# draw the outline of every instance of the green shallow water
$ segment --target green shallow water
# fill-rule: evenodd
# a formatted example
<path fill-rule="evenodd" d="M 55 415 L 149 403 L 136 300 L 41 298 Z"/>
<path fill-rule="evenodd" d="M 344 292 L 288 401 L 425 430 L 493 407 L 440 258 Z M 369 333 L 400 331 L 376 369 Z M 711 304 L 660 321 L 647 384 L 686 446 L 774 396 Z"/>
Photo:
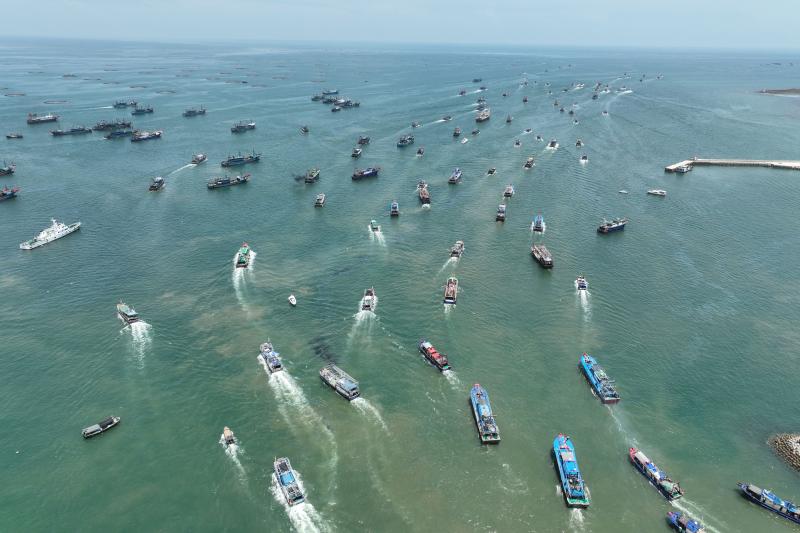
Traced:
<path fill-rule="evenodd" d="M 681 483 L 688 496 L 677 504 L 717 531 L 792 531 L 794 526 L 739 498 L 735 482 L 750 481 L 790 499 L 800 497 L 799 477 L 772 454 L 765 441 L 773 432 L 797 430 L 797 261 L 798 174 L 767 169 L 699 168 L 686 175 L 664 175 L 662 166 L 693 156 L 797 159 L 799 100 L 755 94 L 762 87 L 792 87 L 796 70 L 783 55 L 510 49 L 506 50 L 235 45 L 197 46 L 62 42 L 6 44 L 0 51 L 5 92 L 25 92 L 25 97 L 2 97 L 0 133 L 20 130 L 26 139 L 0 142 L 0 157 L 18 164 L 17 174 L 0 182 L 22 186 L 21 197 L 0 206 L 4 245 L 0 246 L 2 419 L 0 529 L 9 531 L 98 530 L 143 531 L 315 531 L 668 531 L 663 516 L 672 508 L 627 462 L 627 448 L 636 445 Z M 51 138 L 48 125 L 25 126 L 26 112 L 58 111 L 62 127 L 130 116 L 108 106 L 123 97 L 154 105 L 155 114 L 133 118 L 138 127 L 165 130 L 162 140 L 133 144 L 90 136 Z M 593 500 L 588 511 L 569 511 L 560 495 L 549 449 L 557 432 L 570 433 Z M 204 188 L 226 154 L 253 149 L 264 153 L 248 185 L 215 192 Z M 269 489 L 273 457 L 288 456 L 303 480 L 311 506 L 287 511 Z M 475 381 L 488 389 L 504 441 L 497 447 L 480 446 L 466 399 Z M 599 404 L 576 369 L 582 351 L 594 354 L 618 384 L 623 401 L 612 408 Z M 360 381 L 364 401 L 349 404 L 320 382 L 317 370 L 331 359 Z M 80 232 L 30 253 L 16 248 L 52 218 L 84 223 Z M 452 127 L 472 130 L 477 75 L 494 116 L 466 146 L 452 140 Z M 530 221 L 540 211 L 548 224 L 543 240 L 556 258 L 553 271 L 541 270 L 530 257 Z M 281 353 L 290 378 L 269 378 L 256 360 L 259 344 L 269 338 Z M 357 166 L 381 165 L 380 178 L 353 183 L 350 152 L 359 134 L 372 136 Z M 362 102 L 361 108 L 335 113 L 308 98 L 328 86 Z M 454 372 L 445 377 L 423 361 L 415 346 L 422 336 L 449 355 Z M 121 427 L 89 442 L 80 438 L 80 429 L 112 413 L 122 417 Z M 113 308 L 119 298 L 134 306 L 150 327 L 123 330 Z M 243 240 L 258 254 L 249 272 L 233 273 L 233 257 Z M 375 318 L 356 317 L 363 290 L 373 285 L 380 299 Z M 444 283 L 451 274 L 460 280 L 458 306 L 447 313 L 440 302 Z M 632 220 L 623 234 L 596 235 L 602 217 L 624 216 Z M 242 446 L 235 461 L 217 443 L 224 424 L 234 429 Z M 516 185 L 505 225 L 492 221 L 506 183 Z M 545 81 L 563 104 L 576 103 L 577 126 L 553 108 Z M 420 209 L 414 190 L 419 178 L 429 181 L 433 208 Z M 594 81 L 634 90 L 590 99 Z M 401 151 L 394 144 L 417 119 L 416 145 Z M 321 181 L 309 186 L 293 179 L 310 167 L 321 167 Z M 230 125 L 250 118 L 259 124 L 253 132 L 231 136 Z M 527 127 L 562 146 L 553 153 L 522 131 Z M 467 250 L 458 263 L 448 262 L 448 248 L 462 238 Z M 579 299 L 573 281 L 582 272 L 590 282 L 589 296 Z M 154 175 L 164 175 L 168 185 L 157 195 L 145 189 Z M 455 165 L 464 170 L 464 183 L 448 187 L 447 178 Z M 203 104 L 208 115 L 183 119 L 183 109 Z M 367 224 L 374 218 L 382 225 L 383 241 L 372 238 Z M 206 165 L 185 166 L 198 150 L 210 154 Z M 401 217 L 387 216 L 392 199 L 400 201 Z M 324 209 L 312 207 L 318 192 L 328 194 Z M 664 199 L 644 195 L 652 187 L 669 191 Z M 521 169 L 529 154 L 538 160 L 532 172 Z M 588 88 L 560 93 L 576 80 Z M 299 298 L 295 309 L 285 301 L 291 291 Z"/>

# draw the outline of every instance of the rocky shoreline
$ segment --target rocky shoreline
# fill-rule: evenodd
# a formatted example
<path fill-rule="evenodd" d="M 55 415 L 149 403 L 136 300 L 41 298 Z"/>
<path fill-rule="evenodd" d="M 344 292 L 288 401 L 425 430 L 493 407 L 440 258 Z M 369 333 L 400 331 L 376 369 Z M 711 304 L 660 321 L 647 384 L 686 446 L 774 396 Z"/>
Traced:
<path fill-rule="evenodd" d="M 768 439 L 768 443 L 773 449 L 775 453 L 796 469 L 800 470 L 800 434 L 783 433 L 774 435 Z"/>

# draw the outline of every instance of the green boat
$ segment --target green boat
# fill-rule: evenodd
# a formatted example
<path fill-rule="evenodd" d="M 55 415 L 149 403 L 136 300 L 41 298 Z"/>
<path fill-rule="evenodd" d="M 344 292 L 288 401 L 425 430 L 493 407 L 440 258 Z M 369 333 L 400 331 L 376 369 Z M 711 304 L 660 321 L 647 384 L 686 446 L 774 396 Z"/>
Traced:
<path fill-rule="evenodd" d="M 248 243 L 244 242 L 238 251 L 235 263 L 235 268 L 246 268 L 250 265 L 251 252 Z"/>

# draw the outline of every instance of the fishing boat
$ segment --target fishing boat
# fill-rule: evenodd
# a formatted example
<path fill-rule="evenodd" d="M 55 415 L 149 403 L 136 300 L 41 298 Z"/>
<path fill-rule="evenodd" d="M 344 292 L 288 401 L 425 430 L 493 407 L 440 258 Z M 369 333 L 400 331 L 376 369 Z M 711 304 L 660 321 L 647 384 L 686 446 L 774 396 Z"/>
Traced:
<path fill-rule="evenodd" d="M 479 123 L 487 121 L 491 118 L 491 111 L 489 108 L 485 108 L 478 113 L 475 120 Z"/>
<path fill-rule="evenodd" d="M 705 529 L 700 522 L 691 518 L 686 513 L 671 511 L 667 513 L 667 520 L 668 524 L 681 533 L 705 533 Z"/>
<path fill-rule="evenodd" d="M 362 154 L 362 149 L 358 147 L 354 147 L 351 153 L 351 157 L 354 158 L 359 158 Z"/>
<path fill-rule="evenodd" d="M 450 257 L 460 258 L 463 255 L 465 248 L 464 242 L 458 239 L 450 250 Z"/>
<path fill-rule="evenodd" d="M 569 436 L 560 434 L 554 439 L 553 446 L 553 451 L 564 497 L 568 506 L 571 507 L 588 508 L 590 504 L 590 499 L 587 488 L 580 472 L 575 452 L 574 446 Z"/>
<path fill-rule="evenodd" d="M 639 472 L 662 494 L 669 501 L 676 500 L 683 495 L 683 490 L 679 484 L 671 480 L 667 474 L 660 469 L 643 453 L 635 448 L 630 448 L 628 451 L 628 457 Z"/>
<path fill-rule="evenodd" d="M 412 135 L 404 135 L 400 137 L 400 138 L 397 142 L 397 146 L 400 147 L 405 147 L 410 145 L 414 143 L 414 136 Z"/>
<path fill-rule="evenodd" d="M 356 181 L 365 178 L 373 177 L 377 177 L 380 171 L 380 167 L 367 167 L 369 168 L 355 170 L 352 176 L 352 180 Z"/>
<path fill-rule="evenodd" d="M 316 182 L 319 178 L 320 174 L 320 169 L 316 168 L 310 168 L 307 172 L 304 178 L 304 183 L 312 183 Z"/>
<path fill-rule="evenodd" d="M 480 83 L 482 80 L 482 78 L 475 78 L 471 81 L 474 83 Z"/>
<path fill-rule="evenodd" d="M 548 144 L 546 147 L 546 149 L 551 150 L 556 150 L 559 146 L 558 142 L 554 139 L 552 139 Z"/>
<path fill-rule="evenodd" d="M 201 108 L 191 108 L 187 109 L 182 113 L 183 117 L 193 117 L 203 115 L 207 114 L 206 113 L 206 109 L 202 106 L 199 107 Z"/>
<path fill-rule="evenodd" d="M 194 154 L 192 158 L 191 163 L 197 165 L 202 163 L 206 161 L 207 160 L 207 156 L 206 155 L 202 153 L 197 153 L 199 154 Z"/>
<path fill-rule="evenodd" d="M 321 379 L 343 397 L 349 401 L 351 401 L 360 396 L 359 386 L 358 382 L 333 363 L 329 363 L 319 371 Z"/>
<path fill-rule="evenodd" d="M 482 443 L 496 444 L 500 442 L 500 434 L 492 410 L 487 392 L 480 384 L 475 383 L 470 392 L 470 402 L 479 436 Z"/>
<path fill-rule="evenodd" d="M 496 221 L 500 221 L 504 222 L 506 219 L 506 205 L 504 204 L 500 204 L 497 209 L 496 216 Z"/>
<path fill-rule="evenodd" d="M 9 187 L 5 186 L 0 191 L 0 202 L 11 199 L 15 198 L 20 190 L 19 187 L 7 188 Z"/>
<path fill-rule="evenodd" d="M 96 123 L 92 129 L 95 131 L 111 131 L 119 129 L 126 129 L 131 127 L 131 123 L 132 122 L 120 119 L 111 122 L 103 120 Z"/>
<path fill-rule="evenodd" d="M 39 115 L 35 113 L 29 113 L 27 116 L 27 124 L 31 125 L 58 121 L 59 116 L 52 113 L 48 113 L 43 115 Z"/>
<path fill-rule="evenodd" d="M 524 97 L 523 97 L 522 101 L 523 103 L 527 103 L 528 101 L 528 97 L 526 96 Z"/>
<path fill-rule="evenodd" d="M 159 130 L 153 131 L 142 131 L 136 130 L 132 132 L 131 142 L 139 142 L 154 139 L 160 139 L 164 131 Z"/>
<path fill-rule="evenodd" d="M 27 250 L 32 250 L 66 236 L 80 229 L 81 223 L 77 222 L 67 225 L 57 221 L 56 219 L 51 219 L 52 225 L 44 229 L 32 239 L 24 242 L 19 245 L 20 249 Z"/>
<path fill-rule="evenodd" d="M 543 216 L 541 214 L 537 214 L 532 221 L 531 230 L 535 232 L 540 232 L 538 233 L 544 232 L 545 228 L 545 224 Z"/>
<path fill-rule="evenodd" d="M 377 233 L 381 231 L 381 226 L 377 223 L 375 219 L 371 219 L 369 227 L 370 229 L 373 233 Z"/>
<path fill-rule="evenodd" d="M 237 254 L 235 262 L 235 268 L 246 268 L 249 266 L 251 257 L 251 251 L 247 242 L 243 242 Z"/>
<path fill-rule="evenodd" d="M 207 188 L 212 189 L 223 188 L 243 184 L 248 182 L 250 178 L 250 174 L 245 174 L 243 175 L 238 175 L 232 178 L 228 176 L 211 178 L 207 183 Z"/>
<path fill-rule="evenodd" d="M 288 505 L 291 506 L 304 502 L 305 498 L 303 492 L 295 476 L 288 458 L 283 457 L 276 458 L 273 464 L 273 468 L 277 484 L 285 498 Z"/>
<path fill-rule="evenodd" d="M 418 121 L 414 121 L 411 123 L 411 127 L 414 128 L 416 128 L 421 127 L 421 123 L 417 122 Z"/>
<path fill-rule="evenodd" d="M 496 169 L 497 168 L 493 167 L 489 169 L 488 168 L 487 175 L 494 175 L 496 173 Z"/>
<path fill-rule="evenodd" d="M 584 276 L 581 275 L 576 278 L 576 286 L 578 291 L 587 291 L 588 289 L 588 283 Z"/>
<path fill-rule="evenodd" d="M 0 176 L 4 176 L 13 174 L 14 173 L 16 169 L 16 165 L 12 162 L 13 163 L 7 164 L 4 160 L 2 168 L 1 166 L 0 169 Z"/>
<path fill-rule="evenodd" d="M 256 122 L 252 121 L 247 122 L 241 121 L 231 127 L 231 133 L 241 133 L 245 132 L 249 130 L 254 130 L 256 127 Z"/>
<path fill-rule="evenodd" d="M 113 130 L 104 136 L 105 139 L 114 139 L 133 136 L 134 132 L 133 130 Z"/>
<path fill-rule="evenodd" d="M 398 202 L 396 201 L 392 201 L 390 205 L 390 216 L 392 217 L 396 217 L 400 215 L 399 206 Z"/>
<path fill-rule="evenodd" d="M 12 133 L 6 134 L 6 138 L 9 139 L 22 139 L 24 134 L 13 132 Z"/>
<path fill-rule="evenodd" d="M 752 484 L 739 482 L 738 485 L 744 497 L 768 510 L 796 523 L 800 524 L 800 508 L 788 500 L 783 500 L 775 494 L 768 490 L 760 488 Z"/>
<path fill-rule="evenodd" d="M 584 352 L 581 357 L 579 363 L 579 367 L 592 388 L 595 395 L 605 404 L 617 404 L 621 399 L 615 387 L 615 381 L 608 376 L 603 368 L 599 365 L 594 357 Z"/>
<path fill-rule="evenodd" d="M 665 197 L 668 193 L 664 190 L 656 189 L 652 189 L 647 191 L 647 194 L 656 196 Z"/>
<path fill-rule="evenodd" d="M 371 144 L 370 143 L 371 140 L 369 136 L 359 136 L 357 143 L 360 146 Z"/>
<path fill-rule="evenodd" d="M 161 190 L 165 185 L 165 181 L 163 177 L 159 176 L 152 178 L 150 186 L 149 184 L 148 190 L 153 192 Z"/>
<path fill-rule="evenodd" d="M 116 305 L 117 316 L 127 325 L 129 325 L 140 321 L 139 316 L 135 309 L 121 301 Z"/>
<path fill-rule="evenodd" d="M 510 184 L 505 187 L 503 194 L 503 197 L 508 198 L 512 197 L 514 195 L 515 191 L 513 185 Z"/>
<path fill-rule="evenodd" d="M 78 135 L 83 134 L 87 134 L 92 132 L 91 128 L 84 126 L 75 126 L 65 130 L 61 129 L 55 130 L 51 130 L 50 134 L 55 137 L 62 136 Z"/>
<path fill-rule="evenodd" d="M 438 352 L 431 343 L 424 339 L 421 339 L 418 346 L 419 350 L 427 360 L 429 362 L 433 365 L 440 371 L 450 370 L 451 368 L 446 354 Z"/>
<path fill-rule="evenodd" d="M 361 303 L 361 311 L 367 311 L 374 312 L 377 304 L 377 297 L 373 286 L 364 291 Z"/>
<path fill-rule="evenodd" d="M 223 444 L 227 447 L 237 444 L 237 440 L 233 431 L 227 426 L 223 427 L 222 440 Z"/>
<path fill-rule="evenodd" d="M 319 193 L 316 197 L 314 205 L 316 207 L 323 207 L 326 200 L 326 195 L 323 193 Z"/>
<path fill-rule="evenodd" d="M 424 151 L 425 151 L 424 147 L 419 147 L 416 153 L 417 157 L 421 157 L 424 155 Z"/>
<path fill-rule="evenodd" d="M 259 162 L 261 157 L 261 154 L 254 151 L 249 154 L 243 155 L 240 151 L 236 156 L 228 155 L 228 157 L 220 163 L 222 167 L 228 167 L 246 165 L 244 164 Z"/>
<path fill-rule="evenodd" d="M 82 430 L 82 435 L 84 439 L 88 439 L 105 432 L 118 425 L 121 421 L 120 417 L 112 416 L 102 420 L 99 422 Z"/>
<path fill-rule="evenodd" d="M 424 181 L 420 181 L 417 186 L 418 195 L 421 203 L 424 205 L 429 205 L 431 202 L 430 194 L 428 190 L 428 184 Z"/>
<path fill-rule="evenodd" d="M 599 233 L 605 234 L 613 232 L 620 231 L 624 230 L 626 223 L 627 225 L 628 219 L 624 217 L 621 218 L 610 220 L 603 219 L 603 222 L 598 226 L 597 231 Z"/>
<path fill-rule="evenodd" d="M 259 357 L 261 361 L 266 367 L 269 372 L 272 373 L 278 372 L 284 370 L 279 354 L 279 353 L 274 350 L 272 343 L 268 340 L 267 342 L 261 344 L 259 348 Z"/>
<path fill-rule="evenodd" d="M 452 120 L 452 116 L 448 115 L 446 115 L 442 117 L 441 120 L 447 122 Z"/>
<path fill-rule="evenodd" d="M 462 171 L 457 166 L 452 173 L 448 180 L 448 183 L 453 184 L 457 184 L 461 182 L 462 178 Z"/>
<path fill-rule="evenodd" d="M 135 116 L 139 115 L 150 114 L 154 112 L 154 108 L 151 106 L 141 107 L 137 105 L 136 105 L 134 109 L 131 113 L 131 115 Z"/>
<path fill-rule="evenodd" d="M 297 300 L 294 294 L 290 294 L 288 298 L 287 299 L 288 301 L 293 307 L 297 305 Z"/>
<path fill-rule="evenodd" d="M 458 137 L 460 136 L 462 132 L 460 128 L 458 127 L 456 127 L 453 132 L 453 137 Z"/>
<path fill-rule="evenodd" d="M 531 253 L 534 258 L 543 268 L 548 269 L 553 268 L 553 259 L 551 254 L 544 244 L 533 244 L 531 248 Z"/>
<path fill-rule="evenodd" d="M 443 301 L 444 305 L 455 305 L 457 301 L 458 287 L 458 279 L 454 277 L 450 277 L 445 285 Z"/>
<path fill-rule="evenodd" d="M 305 125 L 300 128 L 300 133 L 304 135 L 309 133 L 310 131 L 309 127 Z"/>

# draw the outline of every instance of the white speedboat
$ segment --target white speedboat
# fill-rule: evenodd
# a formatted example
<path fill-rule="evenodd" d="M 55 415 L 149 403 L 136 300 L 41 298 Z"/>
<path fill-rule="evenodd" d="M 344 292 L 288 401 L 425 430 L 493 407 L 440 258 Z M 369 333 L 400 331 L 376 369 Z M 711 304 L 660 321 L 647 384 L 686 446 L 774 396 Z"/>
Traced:
<path fill-rule="evenodd" d="M 222 439 L 226 447 L 238 443 L 234 433 L 229 427 L 225 426 L 223 429 Z"/>
<path fill-rule="evenodd" d="M 290 294 L 288 298 L 288 302 L 293 306 L 295 306 L 297 305 L 297 301 L 295 296 L 293 295 L 295 294 Z"/>
<path fill-rule="evenodd" d="M 652 189 L 647 191 L 647 194 L 663 197 L 664 197 L 668 194 L 665 190 L 657 189 Z"/>
<path fill-rule="evenodd" d="M 30 250 L 39 247 L 77 231 L 82 223 L 78 222 L 72 224 L 66 225 L 51 218 L 52 225 L 42 231 L 32 239 L 24 242 L 19 245 L 22 250 Z"/>
<path fill-rule="evenodd" d="M 461 144 L 467 144 L 465 143 L 469 142 L 469 138 L 466 137 L 461 140 Z"/>

